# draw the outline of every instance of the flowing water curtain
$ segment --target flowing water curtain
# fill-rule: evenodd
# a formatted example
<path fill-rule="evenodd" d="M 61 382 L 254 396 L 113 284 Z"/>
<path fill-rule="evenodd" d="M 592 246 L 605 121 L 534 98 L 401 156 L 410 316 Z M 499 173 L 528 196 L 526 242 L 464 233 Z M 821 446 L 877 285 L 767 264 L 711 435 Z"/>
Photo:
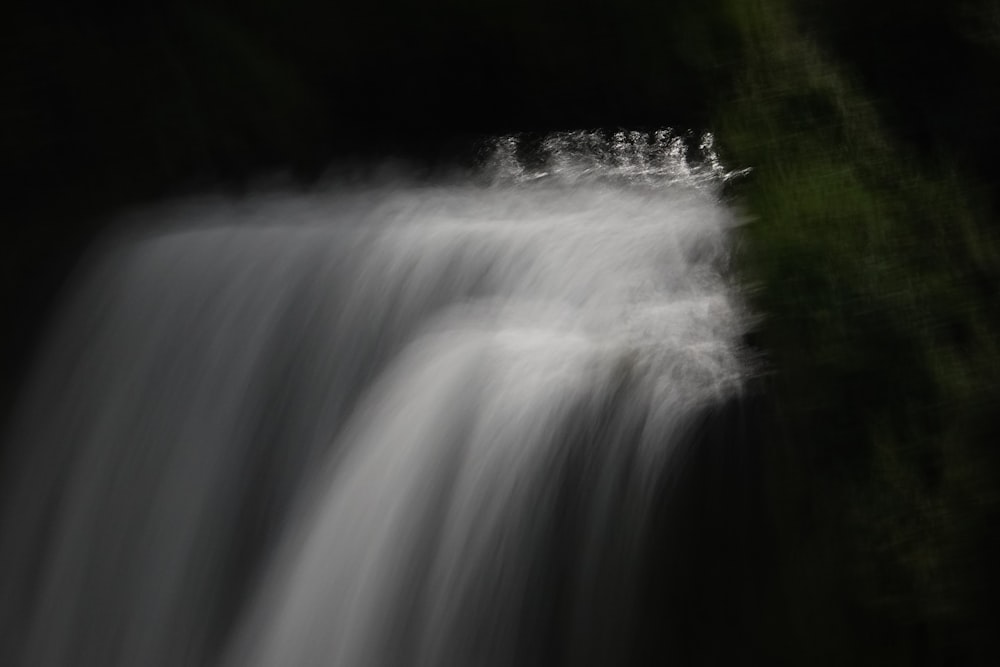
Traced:
<path fill-rule="evenodd" d="M 259 197 L 237 203 L 191 204 L 168 210 L 158 232 L 109 243 L 62 315 L 10 442 L 0 566 L 5 663 L 17 665 L 323 665 L 610 664 L 628 657 L 655 506 L 684 474 L 704 412 L 739 394 L 744 367 L 736 343 L 745 321 L 724 273 L 733 214 L 718 202 L 718 187 L 727 176 L 708 146 L 704 160 L 687 161 L 683 142 L 667 131 L 652 135 L 579 133 L 550 136 L 529 160 L 515 138 L 501 139 L 482 180 L 400 181 L 333 187 L 324 194 Z"/>

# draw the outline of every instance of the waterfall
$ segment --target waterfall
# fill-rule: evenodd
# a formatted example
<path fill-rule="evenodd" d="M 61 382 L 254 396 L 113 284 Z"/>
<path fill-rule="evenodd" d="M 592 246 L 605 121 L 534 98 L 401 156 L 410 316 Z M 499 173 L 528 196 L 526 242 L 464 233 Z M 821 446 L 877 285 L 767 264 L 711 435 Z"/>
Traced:
<path fill-rule="evenodd" d="M 133 215 L 84 262 L 51 333 L 6 440 L 0 531 L 0 663 L 29 666 L 381 666 L 618 665 L 632 657 L 648 600 L 651 545 L 663 554 L 665 512 L 696 460 L 706 415 L 740 395 L 746 368 L 738 344 L 746 322 L 727 279 L 729 235 L 737 216 L 719 200 L 725 174 L 706 139 L 700 160 L 688 160 L 681 139 L 662 133 L 556 134 L 529 149 L 512 137 L 496 141 L 476 173 L 419 178 L 386 172 L 337 181 L 307 193 L 269 192 L 234 200 L 188 200 Z"/>

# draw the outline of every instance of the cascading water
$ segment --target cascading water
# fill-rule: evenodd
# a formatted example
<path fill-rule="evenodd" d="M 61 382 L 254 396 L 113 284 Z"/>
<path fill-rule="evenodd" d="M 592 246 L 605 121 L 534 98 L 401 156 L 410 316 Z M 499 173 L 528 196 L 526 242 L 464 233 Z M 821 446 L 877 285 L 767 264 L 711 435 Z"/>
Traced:
<path fill-rule="evenodd" d="M 566 134 L 550 137 L 525 160 L 514 139 L 498 140 L 481 174 L 432 182 L 382 176 L 312 194 L 260 195 L 236 202 L 192 202 L 130 222 L 129 233 L 105 245 L 58 322 L 7 443 L 0 551 L 0 662 L 28 666 L 372 666 L 611 665 L 629 662 L 647 595 L 648 545 L 662 539 L 659 507 L 682 482 L 699 442 L 693 433 L 706 412 L 739 394 L 744 370 L 736 344 L 745 324 L 723 277 L 734 215 L 717 198 L 725 174 L 706 142 L 703 161 L 687 162 L 681 141 L 666 134 Z"/>

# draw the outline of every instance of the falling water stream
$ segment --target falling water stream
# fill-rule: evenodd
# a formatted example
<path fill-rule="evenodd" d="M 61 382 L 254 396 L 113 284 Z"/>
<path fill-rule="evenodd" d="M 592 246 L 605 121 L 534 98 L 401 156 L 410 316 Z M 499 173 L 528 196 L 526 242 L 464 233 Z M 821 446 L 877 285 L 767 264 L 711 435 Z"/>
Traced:
<path fill-rule="evenodd" d="M 111 667 L 196 665 L 291 667 L 626 665 L 645 596 L 648 546 L 662 541 L 659 505 L 669 500 L 699 448 L 698 427 L 707 412 L 739 395 L 746 370 L 737 344 L 746 322 L 726 275 L 734 215 L 719 199 L 725 173 L 705 139 L 699 159 L 687 159 L 681 140 L 663 132 L 655 134 L 555 134 L 527 153 L 514 137 L 498 140 L 476 173 L 422 179 L 381 172 L 304 193 L 273 192 L 232 200 L 185 201 L 136 215 L 85 262 L 51 333 L 6 442 L 0 536 L 0 663 L 20 666 Z"/>

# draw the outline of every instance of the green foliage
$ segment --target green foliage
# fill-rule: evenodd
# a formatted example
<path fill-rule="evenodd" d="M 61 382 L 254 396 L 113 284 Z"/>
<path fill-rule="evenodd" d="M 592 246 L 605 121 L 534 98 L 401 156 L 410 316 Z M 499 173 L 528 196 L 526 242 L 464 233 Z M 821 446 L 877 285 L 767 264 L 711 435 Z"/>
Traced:
<path fill-rule="evenodd" d="M 741 268 L 753 306 L 764 318 L 756 339 L 768 357 L 773 412 L 771 439 L 773 504 L 781 542 L 778 582 L 769 609 L 787 624 L 785 633 L 769 632 L 775 660 L 798 664 L 906 664 L 980 658 L 985 646 L 976 633 L 988 624 L 979 590 L 997 584 L 980 538 L 991 533 L 990 521 L 997 516 L 995 436 L 990 407 L 996 404 L 1000 354 L 991 334 L 1000 322 L 994 297 L 1000 290 L 1000 246 L 985 205 L 972 201 L 946 166 L 923 167 L 879 120 L 880 112 L 802 26 L 781 0 L 732 3 L 731 16 L 742 32 L 744 68 L 718 122 L 720 141 L 734 165 L 753 165 L 753 175 L 736 192 L 753 217 L 742 233 Z"/>

